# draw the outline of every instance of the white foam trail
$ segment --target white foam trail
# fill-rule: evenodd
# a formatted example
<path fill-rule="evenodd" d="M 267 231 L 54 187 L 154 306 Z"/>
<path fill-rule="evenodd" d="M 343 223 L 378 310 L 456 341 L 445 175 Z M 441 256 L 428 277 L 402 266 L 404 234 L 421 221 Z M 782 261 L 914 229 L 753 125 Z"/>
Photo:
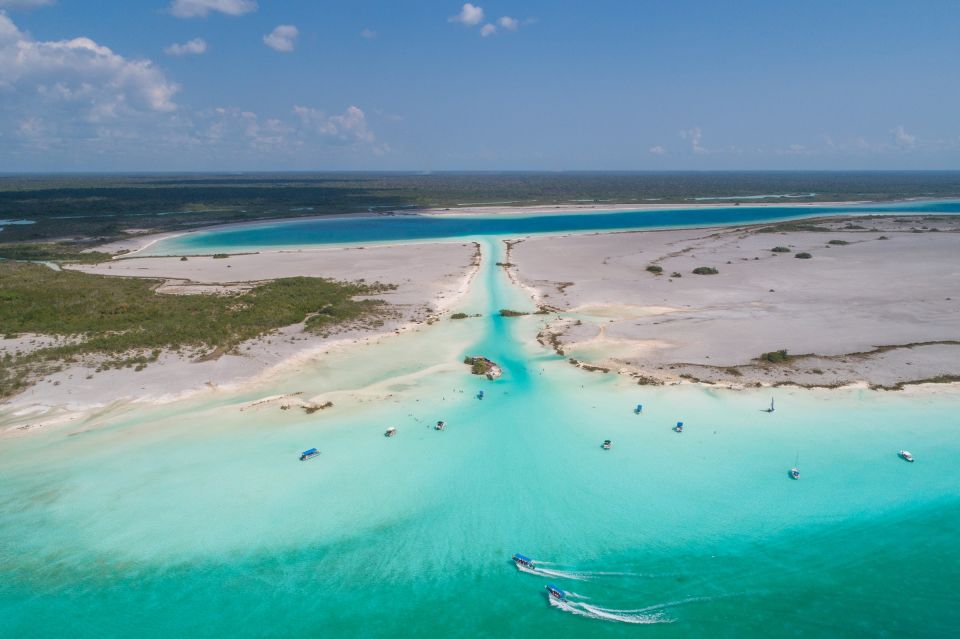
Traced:
<path fill-rule="evenodd" d="M 561 601 L 550 596 L 549 600 L 551 605 L 570 613 L 591 618 L 624 623 L 641 624 L 671 623 L 673 620 L 665 619 L 659 614 L 648 615 L 634 614 L 592 606 L 583 602 Z"/>
<path fill-rule="evenodd" d="M 533 567 L 533 568 L 525 566 L 519 564 L 515 564 L 519 571 L 530 574 L 563 578 L 574 580 L 586 580 L 587 578 L 576 573 L 552 570 Z"/>

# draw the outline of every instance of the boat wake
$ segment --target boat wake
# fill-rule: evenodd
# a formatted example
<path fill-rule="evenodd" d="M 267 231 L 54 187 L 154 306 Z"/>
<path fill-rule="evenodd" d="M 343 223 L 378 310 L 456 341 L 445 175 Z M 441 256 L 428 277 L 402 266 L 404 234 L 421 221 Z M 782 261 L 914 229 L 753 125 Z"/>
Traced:
<path fill-rule="evenodd" d="M 552 606 L 569 613 L 590 618 L 614 622 L 634 624 L 649 624 L 672 623 L 671 619 L 667 618 L 660 612 L 645 613 L 639 610 L 622 610 L 605 608 L 592 605 L 582 601 L 560 600 L 551 597 L 549 601 Z"/>
<path fill-rule="evenodd" d="M 594 578 L 603 577 L 651 577 L 657 575 L 644 575 L 639 573 L 629 572 L 586 571 L 563 570 L 556 568 L 545 568 L 540 566 L 558 566 L 559 564 L 534 560 L 533 567 L 516 564 L 518 570 L 530 574 L 575 580 L 584 581 Z"/>
<path fill-rule="evenodd" d="M 589 575 L 582 573 L 568 571 L 556 570 L 546 568 L 532 567 L 516 564 L 517 569 L 528 574 L 561 578 L 582 581 L 589 579 Z"/>

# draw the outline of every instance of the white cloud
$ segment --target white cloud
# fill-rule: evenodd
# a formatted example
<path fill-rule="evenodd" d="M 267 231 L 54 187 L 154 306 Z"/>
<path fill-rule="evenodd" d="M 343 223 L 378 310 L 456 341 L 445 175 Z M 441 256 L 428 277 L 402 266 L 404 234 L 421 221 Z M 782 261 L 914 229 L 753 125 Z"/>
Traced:
<path fill-rule="evenodd" d="M 0 0 L 0 8 L 25 9 L 30 9 L 53 4 L 55 0 Z"/>
<path fill-rule="evenodd" d="M 516 31 L 519 27 L 519 21 L 516 19 L 508 16 L 504 16 L 497 19 L 497 24 L 502 28 L 506 30 L 512 31 Z"/>
<path fill-rule="evenodd" d="M 233 16 L 239 16 L 257 10 L 257 0 L 173 0 L 170 6 L 170 11 L 174 16 L 186 18 L 191 17 L 204 17 L 213 12 L 217 12 Z"/>
<path fill-rule="evenodd" d="M 890 131 L 893 136 L 896 143 L 902 146 L 913 146 L 916 141 L 916 137 L 906 131 L 903 125 L 899 125 Z"/>
<path fill-rule="evenodd" d="M 271 33 L 264 36 L 262 41 L 269 47 L 280 52 L 290 52 L 294 50 L 295 43 L 299 33 L 297 27 L 292 25 L 278 25 Z"/>
<path fill-rule="evenodd" d="M 664 155 L 668 152 L 662 145 L 658 145 L 652 147 L 648 149 L 649 153 L 656 155 Z"/>
<path fill-rule="evenodd" d="M 328 116 L 323 112 L 309 107 L 295 106 L 293 110 L 295 115 L 299 118 L 302 130 L 346 142 L 372 142 L 375 138 L 373 132 L 369 130 L 364 112 L 356 106 L 351 106 L 346 109 L 343 114 Z"/>
<path fill-rule="evenodd" d="M 377 32 L 368 28 L 364 28 L 360 33 L 360 37 L 370 40 L 377 39 Z"/>
<path fill-rule="evenodd" d="M 483 37 L 487 37 L 495 34 L 497 30 L 496 26 L 492 24 L 488 23 L 483 26 L 480 31 L 480 35 Z"/>
<path fill-rule="evenodd" d="M 206 41 L 201 38 L 195 38 L 185 43 L 174 43 L 165 48 L 164 52 L 169 55 L 177 56 L 198 55 L 205 53 L 208 47 Z"/>
<path fill-rule="evenodd" d="M 179 88 L 147 59 L 128 59 L 86 37 L 55 41 L 37 41 L 20 31 L 4 13 L 0 12 L 0 91 L 12 88 L 12 95 L 4 96 L 4 106 L 25 108 L 30 113 L 30 103 L 72 103 L 87 120 L 113 116 L 130 111 L 173 111 L 176 107 L 172 98 Z"/>
<path fill-rule="evenodd" d="M 475 26 L 479 24 L 483 21 L 484 17 L 483 9 L 468 2 L 463 5 L 459 13 L 455 16 L 450 17 L 447 21 L 454 22 L 458 22 L 470 26 Z"/>
<path fill-rule="evenodd" d="M 681 130 L 679 134 L 681 138 L 690 142 L 692 152 L 698 154 L 703 154 L 708 152 L 706 148 L 701 145 L 702 133 L 700 127 L 695 127 L 685 130 Z"/>

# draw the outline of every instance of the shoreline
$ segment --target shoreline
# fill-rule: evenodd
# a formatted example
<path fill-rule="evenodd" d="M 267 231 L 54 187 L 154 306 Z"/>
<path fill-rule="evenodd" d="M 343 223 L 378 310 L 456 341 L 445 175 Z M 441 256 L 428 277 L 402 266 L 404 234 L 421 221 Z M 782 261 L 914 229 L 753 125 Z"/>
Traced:
<path fill-rule="evenodd" d="M 428 208 L 404 209 L 400 214 L 392 211 L 378 212 L 369 211 L 320 216 L 284 217 L 209 225 L 186 230 L 143 234 L 104 243 L 88 250 L 102 249 L 129 250 L 126 254 L 115 256 L 111 259 L 131 258 L 162 240 L 205 232 L 247 228 L 268 225 L 343 219 L 380 219 L 392 217 L 479 217 L 565 215 L 588 213 L 598 214 L 637 211 L 667 211 L 671 210 L 743 208 L 748 209 L 781 208 L 795 208 L 800 210 L 818 207 L 834 207 L 891 206 L 908 203 L 920 203 L 955 202 L 956 198 L 903 198 L 883 201 L 867 200 L 811 202 L 752 202 L 735 204 L 734 202 L 693 202 L 686 204 L 642 204 L 636 205 L 627 203 L 511 206 L 471 206 L 460 208 Z M 351 243 L 331 245 L 332 246 L 379 245 L 375 243 Z M 308 247 L 316 245 L 290 245 L 284 248 Z M 430 238 L 423 241 L 441 241 L 448 238 Z M 898 213 L 902 215 L 923 215 L 915 213 Z M 878 213 L 864 213 L 861 215 L 875 215 Z M 257 249 L 258 252 L 271 249 Z M 421 240 L 408 240 L 413 243 Z"/>

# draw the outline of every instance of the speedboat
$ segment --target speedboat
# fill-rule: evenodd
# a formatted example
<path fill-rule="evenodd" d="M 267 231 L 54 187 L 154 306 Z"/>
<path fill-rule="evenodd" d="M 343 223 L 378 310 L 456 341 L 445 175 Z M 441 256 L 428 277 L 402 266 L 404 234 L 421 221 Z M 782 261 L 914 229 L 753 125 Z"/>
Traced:
<path fill-rule="evenodd" d="M 441 431 L 445 429 L 446 423 L 443 421 L 438 421 L 435 427 L 435 430 Z"/>
<path fill-rule="evenodd" d="M 611 440 L 607 439 L 606 441 L 605 439 L 602 445 L 602 448 L 606 450 L 610 450 L 612 446 L 612 444 Z"/>
<path fill-rule="evenodd" d="M 898 452 L 898 456 L 908 462 L 915 462 L 913 455 L 909 451 L 905 450 L 901 450 Z"/>
<path fill-rule="evenodd" d="M 513 555 L 512 559 L 518 568 L 528 568 L 532 569 L 535 567 L 533 560 L 521 554 L 517 553 Z"/>
<path fill-rule="evenodd" d="M 566 593 L 562 590 L 551 584 L 547 584 L 545 588 L 550 598 L 558 601 L 565 602 L 566 600 Z"/>
<path fill-rule="evenodd" d="M 385 436 L 388 437 L 392 437 L 396 435 L 397 431 L 396 427 L 389 427 L 385 432 Z"/>
<path fill-rule="evenodd" d="M 684 425 L 683 427 L 683 422 L 677 422 L 676 426 L 672 429 L 678 433 L 682 433 L 683 431 Z"/>
<path fill-rule="evenodd" d="M 300 461 L 305 461 L 313 458 L 319 455 L 320 451 L 316 448 L 312 448 L 302 452 L 299 458 Z"/>
<path fill-rule="evenodd" d="M 634 413 L 638 415 L 642 413 L 643 408 L 642 404 L 637 404 L 636 409 L 635 407 Z"/>
<path fill-rule="evenodd" d="M 797 480 L 800 478 L 800 473 L 799 468 L 795 467 L 790 469 L 789 474 L 792 479 Z"/>
<path fill-rule="evenodd" d="M 477 395 L 478 400 L 482 400 L 484 397 L 484 391 L 482 390 L 480 390 Z"/>

